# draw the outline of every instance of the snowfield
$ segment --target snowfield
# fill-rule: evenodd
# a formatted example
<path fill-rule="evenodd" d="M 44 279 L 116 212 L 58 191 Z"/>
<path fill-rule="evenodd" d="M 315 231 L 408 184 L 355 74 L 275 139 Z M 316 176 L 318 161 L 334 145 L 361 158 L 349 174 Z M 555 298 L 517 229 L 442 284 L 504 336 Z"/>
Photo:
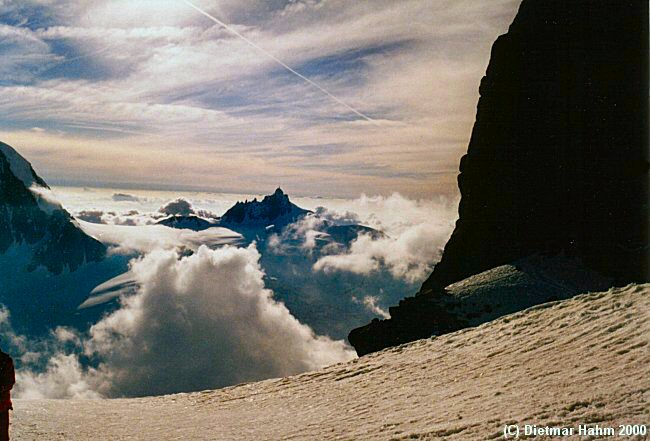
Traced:
<path fill-rule="evenodd" d="M 15 400 L 13 440 L 281 440 L 389 440 L 420 439 L 472 440 L 503 439 L 502 431 L 505 424 L 574 427 L 583 424 L 618 428 L 618 424 L 649 424 L 650 392 L 650 285 L 634 285 L 538 306 L 477 327 L 379 352 L 314 372 L 212 391 L 135 399 L 95 400 Z M 575 436 L 561 439 L 619 439 Z M 559 438 L 539 435 L 538 440 Z"/>

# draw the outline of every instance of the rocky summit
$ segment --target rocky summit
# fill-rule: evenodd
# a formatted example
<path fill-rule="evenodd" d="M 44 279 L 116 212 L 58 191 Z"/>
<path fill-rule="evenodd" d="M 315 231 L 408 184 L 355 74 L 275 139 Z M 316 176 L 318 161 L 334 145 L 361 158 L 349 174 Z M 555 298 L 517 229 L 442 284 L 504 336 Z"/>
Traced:
<path fill-rule="evenodd" d="M 277 188 L 273 194 L 265 196 L 261 202 L 256 199 L 250 201 L 238 202 L 223 215 L 220 220 L 220 224 L 224 226 L 243 226 L 260 227 L 285 225 L 310 212 L 293 204 L 281 188 Z"/>
<path fill-rule="evenodd" d="M 467 154 L 461 160 L 458 180 L 461 197 L 458 222 L 441 258 L 415 298 L 409 298 L 390 309 L 391 317 L 354 330 L 348 337 L 360 355 L 441 332 L 450 332 L 468 325 L 454 311 L 467 308 L 448 298 L 447 286 L 474 275 L 531 256 L 563 256 L 616 285 L 648 280 L 648 118 L 647 105 L 648 3 L 642 0 L 608 1 L 524 0 L 508 32 L 494 43 L 487 73 L 481 82 L 477 114 Z"/>

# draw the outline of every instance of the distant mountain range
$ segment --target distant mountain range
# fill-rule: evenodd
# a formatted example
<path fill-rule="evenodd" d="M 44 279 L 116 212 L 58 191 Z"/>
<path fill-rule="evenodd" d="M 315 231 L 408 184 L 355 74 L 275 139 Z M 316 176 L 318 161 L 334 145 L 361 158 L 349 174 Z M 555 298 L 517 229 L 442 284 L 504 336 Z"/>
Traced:
<path fill-rule="evenodd" d="M 163 225 L 171 228 L 182 229 L 187 229 L 195 231 L 201 231 L 213 227 L 219 226 L 219 224 L 216 220 L 208 219 L 193 214 L 191 215 L 173 215 L 156 222 L 156 224 Z"/>
<path fill-rule="evenodd" d="M 317 215 L 313 211 L 302 208 L 291 202 L 288 195 L 281 188 L 277 188 L 273 194 L 265 196 L 260 202 L 256 198 L 251 201 L 237 202 L 220 218 L 206 218 L 194 214 L 186 215 L 173 215 L 156 222 L 158 224 L 173 228 L 200 231 L 214 227 L 225 227 L 244 235 L 250 241 L 255 240 L 260 242 L 266 234 L 261 233 L 276 234 L 281 233 L 285 228 L 309 215 Z M 383 237 L 384 233 L 367 226 L 356 224 L 339 224 L 326 219 L 319 219 L 318 226 L 318 233 L 315 238 L 316 247 L 334 243 L 347 247 L 361 234 L 368 234 L 375 239 Z M 284 239 L 291 244 L 298 245 L 289 238 Z"/>
<path fill-rule="evenodd" d="M 385 234 L 367 226 L 334 220 L 319 211 L 315 213 L 294 204 L 280 188 L 259 200 L 237 202 L 220 218 L 207 217 L 203 214 L 173 215 L 158 221 L 159 226 L 123 226 L 103 225 L 107 231 L 88 229 L 89 224 L 78 221 L 54 199 L 45 181 L 38 176 L 30 164 L 10 146 L 0 143 L 0 287 L 0 304 L 9 309 L 14 329 L 26 335 L 43 335 L 58 326 L 71 326 L 82 330 L 94 323 L 104 314 L 119 305 L 117 298 L 130 295 L 138 289 L 137 282 L 129 272 L 128 263 L 135 254 L 110 253 L 107 248 L 117 244 L 113 235 L 129 233 L 134 238 L 144 234 L 159 236 L 162 226 L 199 232 L 194 239 L 204 240 L 205 230 L 226 228 L 240 234 L 237 246 L 248 246 L 254 242 L 261 255 L 260 263 L 266 274 L 265 283 L 299 320 L 311 326 L 320 335 L 343 338 L 352 326 L 375 316 L 363 304 L 362 299 L 385 291 L 388 301 L 395 301 L 416 287 L 392 278 L 389 274 L 378 274 L 371 277 L 345 273 L 328 274 L 313 270 L 313 266 L 320 257 L 328 254 L 345 252 L 362 233 L 378 239 Z M 188 247 L 183 253 L 193 253 Z M 182 233 L 178 237 L 189 237 Z"/>

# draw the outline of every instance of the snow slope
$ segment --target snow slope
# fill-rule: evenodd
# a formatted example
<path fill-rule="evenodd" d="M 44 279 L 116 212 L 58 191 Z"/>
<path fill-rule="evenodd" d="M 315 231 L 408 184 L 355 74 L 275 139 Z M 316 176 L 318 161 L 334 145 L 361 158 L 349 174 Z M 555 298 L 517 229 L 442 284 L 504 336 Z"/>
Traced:
<path fill-rule="evenodd" d="M 504 424 L 528 424 L 575 427 L 585 424 L 616 427 L 620 424 L 649 424 L 648 403 L 650 396 L 650 285 L 632 285 L 604 292 L 583 295 L 567 300 L 540 305 L 477 327 L 393 348 L 307 374 L 198 393 L 136 399 L 84 401 L 16 400 L 13 431 L 14 439 L 28 440 L 303 440 L 389 440 L 422 439 L 471 440 L 501 439 Z"/>

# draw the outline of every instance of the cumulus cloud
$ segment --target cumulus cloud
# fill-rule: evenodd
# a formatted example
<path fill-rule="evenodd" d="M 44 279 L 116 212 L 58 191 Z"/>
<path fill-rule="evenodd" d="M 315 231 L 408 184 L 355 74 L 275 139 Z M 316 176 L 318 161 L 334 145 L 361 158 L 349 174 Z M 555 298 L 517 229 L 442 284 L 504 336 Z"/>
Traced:
<path fill-rule="evenodd" d="M 318 257 L 313 266 L 313 270 L 327 273 L 344 272 L 366 275 L 385 270 L 395 278 L 402 279 L 409 283 L 421 282 L 431 271 L 452 231 L 457 214 L 457 202 L 443 197 L 435 200 L 414 200 L 395 193 L 388 197 L 379 196 L 369 197 L 363 194 L 359 199 L 335 202 L 335 209 L 318 208 L 315 212 L 286 227 L 281 233 L 272 236 L 267 244 L 270 251 L 279 255 L 300 249 Z M 338 237 L 339 243 L 329 234 L 331 226 L 360 226 L 369 228 L 356 230 L 358 235 L 349 234 Z"/>
<path fill-rule="evenodd" d="M 27 337 L 16 332 L 12 325 L 10 312 L 5 306 L 0 306 L 0 342 L 3 350 L 13 355 L 17 366 L 16 377 L 17 381 L 13 391 L 15 397 L 23 399 L 55 398 L 99 398 L 100 394 L 91 388 L 96 375 L 92 368 L 84 368 L 79 361 L 78 355 L 81 349 L 81 341 L 77 332 L 67 328 L 59 327 L 53 330 L 50 335 L 43 338 L 33 339 Z"/>
<path fill-rule="evenodd" d="M 348 271 L 359 274 L 369 274 L 378 270 L 384 266 L 395 278 L 403 278 L 412 283 L 425 278 L 430 272 L 441 254 L 442 248 L 449 236 L 449 229 L 430 224 L 419 224 L 405 230 L 397 237 L 374 238 L 368 234 L 361 234 L 351 245 L 349 251 L 343 254 L 323 256 L 314 265 L 314 270 L 327 272 L 342 271 Z"/>
<path fill-rule="evenodd" d="M 190 215 L 195 213 L 192 204 L 188 200 L 181 198 L 177 199 L 169 202 L 160 208 L 158 212 L 168 215 L 180 215 L 185 216 Z"/>
<path fill-rule="evenodd" d="M 168 216 L 174 215 L 183 216 L 195 215 L 206 218 L 217 218 L 218 216 L 214 213 L 208 210 L 196 209 L 191 201 L 181 197 L 168 202 L 159 208 L 158 213 Z"/>
<path fill-rule="evenodd" d="M 331 211 L 326 208 L 321 206 L 316 208 L 313 213 L 309 213 L 299 219 L 295 222 L 286 226 L 280 233 L 271 235 L 267 243 L 268 250 L 275 254 L 284 254 L 293 250 L 298 249 L 312 253 L 321 245 L 318 251 L 322 253 L 326 253 L 339 248 L 344 245 L 332 241 L 327 231 L 328 227 L 334 226 L 353 225 L 358 225 L 360 221 L 357 215 L 348 211 L 343 212 Z"/>
<path fill-rule="evenodd" d="M 15 396 L 22 399 L 40 399 L 44 398 L 57 399 L 71 398 L 80 399 L 97 399 L 103 397 L 98 392 L 92 389 L 97 376 L 95 370 L 82 367 L 77 355 L 73 354 L 56 353 L 48 361 L 45 371 L 39 371 L 27 369 L 19 369 L 16 374 Z"/>
<path fill-rule="evenodd" d="M 19 370 L 16 394 L 22 398 L 87 398 L 148 395 L 216 388 L 238 383 L 294 374 L 354 358 L 354 352 L 343 342 L 316 335 L 311 328 L 299 322 L 282 303 L 275 300 L 272 292 L 265 287 L 257 249 L 252 245 L 247 248 L 225 247 L 214 251 L 202 246 L 193 255 L 179 259 L 175 251 L 156 251 L 133 263 L 131 271 L 137 279 L 140 287 L 134 295 L 121 299 L 121 307 L 91 327 L 87 334 L 81 335 L 71 330 L 60 328 L 54 331 L 47 342 L 31 343 L 31 350 L 25 338 L 4 331 L 4 340 L 9 339 L 16 353 L 36 353 L 31 367 L 27 364 Z M 0 310 L 0 325 L 3 331 L 10 330 L 8 310 Z M 90 366 L 80 361 L 89 359 L 98 361 Z M 37 360 L 46 367 L 37 370 Z"/>
<path fill-rule="evenodd" d="M 213 251 L 203 246 L 193 255 L 179 260 L 175 252 L 156 251 L 134 265 L 133 270 L 142 286 L 138 294 L 123 301 L 122 307 L 92 327 L 86 351 L 103 359 L 98 371 L 109 380 L 102 388 L 106 395 L 139 395 L 212 388 L 248 381 L 297 373 L 352 358 L 352 353 L 343 342 L 315 335 L 311 329 L 294 318 L 286 307 L 273 299 L 273 293 L 264 287 L 263 274 L 258 262 L 260 256 L 253 245 L 247 249 L 228 247 Z"/>

